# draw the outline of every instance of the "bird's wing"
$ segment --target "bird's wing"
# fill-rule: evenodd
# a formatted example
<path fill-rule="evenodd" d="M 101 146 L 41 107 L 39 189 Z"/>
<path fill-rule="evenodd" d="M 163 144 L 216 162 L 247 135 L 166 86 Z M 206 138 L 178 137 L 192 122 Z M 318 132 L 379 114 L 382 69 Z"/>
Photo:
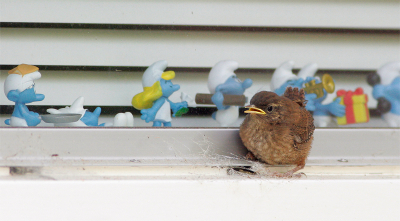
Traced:
<path fill-rule="evenodd" d="M 305 94 L 304 89 L 300 89 L 300 90 L 297 88 L 287 87 L 285 92 L 283 96 L 293 101 L 298 104 L 302 107 L 305 107 L 307 102 L 305 99 Z"/>
<path fill-rule="evenodd" d="M 297 148 L 297 144 L 300 144 L 308 142 L 311 138 L 313 134 L 315 128 L 312 115 L 308 112 L 308 111 L 304 110 L 301 113 L 301 120 L 297 123 L 292 125 L 291 130 L 292 133 L 294 138 L 294 144 L 295 148 Z"/>

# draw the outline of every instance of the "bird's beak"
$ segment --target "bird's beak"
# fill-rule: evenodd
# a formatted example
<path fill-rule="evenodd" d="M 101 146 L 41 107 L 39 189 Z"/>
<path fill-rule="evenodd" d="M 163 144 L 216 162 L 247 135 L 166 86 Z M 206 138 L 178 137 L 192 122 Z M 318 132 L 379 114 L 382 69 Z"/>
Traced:
<path fill-rule="evenodd" d="M 259 114 L 264 115 L 266 114 L 263 110 L 258 108 L 253 105 L 248 105 L 250 106 L 246 106 L 245 108 L 249 108 L 249 110 L 244 111 L 244 113 L 248 113 Z"/>

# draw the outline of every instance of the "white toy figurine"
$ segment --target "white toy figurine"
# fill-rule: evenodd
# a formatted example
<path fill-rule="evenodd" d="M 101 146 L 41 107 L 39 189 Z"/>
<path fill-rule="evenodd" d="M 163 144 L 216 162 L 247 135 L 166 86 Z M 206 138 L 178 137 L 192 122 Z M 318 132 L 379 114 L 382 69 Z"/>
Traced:
<path fill-rule="evenodd" d="M 180 86 L 177 84 L 173 84 L 171 80 L 175 78 L 175 71 L 164 71 L 167 67 L 167 61 L 163 60 L 154 63 L 148 67 L 144 73 L 142 78 L 143 92 L 136 94 L 132 99 L 132 103 L 133 107 L 141 111 L 141 119 L 146 121 L 146 124 L 153 120 L 153 127 L 172 127 L 171 109 L 173 113 L 172 117 L 178 117 L 188 112 L 188 103 L 184 101 L 176 103 L 172 102 L 169 98 L 174 92 L 179 90 Z"/>
<path fill-rule="evenodd" d="M 47 109 L 47 112 L 51 114 L 80 114 L 81 116 L 79 120 L 75 122 L 65 123 L 54 123 L 55 126 L 62 127 L 75 127 L 98 126 L 104 126 L 125 127 L 133 127 L 134 121 L 133 115 L 129 112 L 123 113 L 118 113 L 114 118 L 114 124 L 102 124 L 98 125 L 98 119 L 101 112 L 101 108 L 97 107 L 93 112 L 88 111 L 88 110 L 83 108 L 84 99 L 85 98 L 81 96 L 76 99 L 70 107 L 68 106 L 64 108 L 58 109 L 52 109 L 54 108 Z"/>
<path fill-rule="evenodd" d="M 314 76 L 318 68 L 316 63 L 311 63 L 304 66 L 299 72 L 297 76 L 292 73 L 292 69 L 294 65 L 294 61 L 287 61 L 277 68 L 274 73 L 272 77 L 271 84 L 271 90 L 279 95 L 283 95 L 285 90 L 288 86 L 300 88 L 304 88 L 304 84 L 313 80 L 317 83 L 321 82 L 319 78 Z M 313 118 L 314 116 L 314 123 L 316 127 L 325 127 L 334 125 L 332 115 L 342 117 L 345 113 L 345 106 L 338 103 L 341 101 L 339 99 L 326 105 L 322 104 L 328 93 L 325 88 L 322 89 L 323 95 L 317 98 L 317 94 L 311 93 L 305 95 L 307 102 L 306 109 L 310 111 L 314 111 Z M 333 91 L 329 92 L 332 93 Z"/>
<path fill-rule="evenodd" d="M 391 62 L 384 65 L 378 69 L 376 73 L 368 76 L 368 82 L 373 88 L 373 97 L 378 100 L 378 111 L 382 113 L 382 118 L 388 123 L 390 127 L 400 127 L 400 62 Z"/>
<path fill-rule="evenodd" d="M 225 127 L 229 126 L 235 122 L 238 118 L 239 114 L 239 106 L 227 106 L 223 105 L 224 98 L 224 94 L 235 95 L 243 95 L 244 91 L 252 85 L 252 79 L 247 79 L 242 82 L 239 80 L 234 72 L 238 67 L 238 63 L 235 61 L 225 60 L 217 63 L 211 70 L 209 74 L 208 81 L 208 86 L 209 90 L 213 95 L 211 99 L 213 103 L 217 106 L 218 111 L 214 112 L 212 116 L 221 126 Z"/>
<path fill-rule="evenodd" d="M 21 64 L 16 67 L 8 72 L 9 74 L 4 83 L 4 92 L 7 98 L 11 101 L 15 102 L 14 110 L 12 114 L 11 119 L 8 119 L 4 122 L 8 125 L 15 126 L 34 126 L 38 125 L 41 121 L 39 114 L 31 111 L 27 108 L 26 104 L 29 103 L 42 100 L 46 97 L 42 94 L 36 94 L 34 80 L 40 79 L 41 75 L 38 67 L 30 65 L 25 64 Z"/>

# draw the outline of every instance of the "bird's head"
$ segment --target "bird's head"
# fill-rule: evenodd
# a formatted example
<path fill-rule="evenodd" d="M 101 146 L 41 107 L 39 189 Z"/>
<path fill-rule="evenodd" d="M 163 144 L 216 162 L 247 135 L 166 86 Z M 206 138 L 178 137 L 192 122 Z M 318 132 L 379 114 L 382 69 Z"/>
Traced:
<path fill-rule="evenodd" d="M 277 95 L 276 93 L 267 91 L 261 91 L 254 95 L 250 102 L 250 105 L 245 108 L 250 108 L 244 112 L 250 114 L 251 114 L 258 118 L 258 119 L 263 120 L 269 123 L 277 124 L 278 123 L 282 123 L 290 119 L 290 100 L 286 98 Z"/>

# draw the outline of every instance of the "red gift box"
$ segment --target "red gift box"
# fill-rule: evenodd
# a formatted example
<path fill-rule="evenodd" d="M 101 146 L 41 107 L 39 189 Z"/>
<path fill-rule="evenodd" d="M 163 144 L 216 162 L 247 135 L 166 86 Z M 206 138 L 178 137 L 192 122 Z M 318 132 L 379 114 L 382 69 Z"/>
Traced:
<path fill-rule="evenodd" d="M 342 101 L 339 103 L 346 106 L 346 112 L 345 116 L 341 117 L 337 117 L 337 123 L 340 125 L 358 123 L 363 123 L 369 121 L 369 110 L 367 106 L 368 96 L 364 93 L 362 88 L 357 88 L 354 92 L 350 91 L 340 90 L 337 91 L 337 97 Z"/>

